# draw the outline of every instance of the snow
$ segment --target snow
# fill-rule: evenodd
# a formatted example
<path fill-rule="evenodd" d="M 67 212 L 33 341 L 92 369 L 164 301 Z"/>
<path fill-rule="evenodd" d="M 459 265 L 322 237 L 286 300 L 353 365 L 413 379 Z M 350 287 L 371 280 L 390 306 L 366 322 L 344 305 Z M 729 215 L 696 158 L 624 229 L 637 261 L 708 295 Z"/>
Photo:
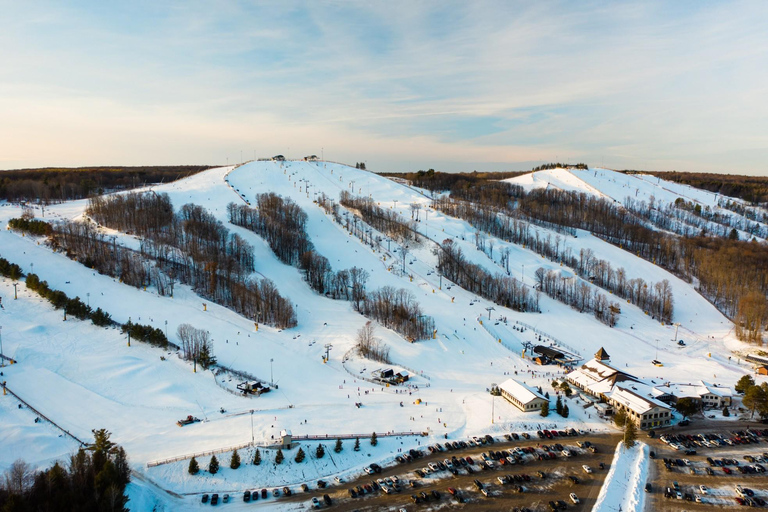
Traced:
<path fill-rule="evenodd" d="M 638 441 L 632 448 L 626 449 L 622 443 L 618 443 L 610 468 L 594 506 L 591 512 L 614 512 L 618 510 L 625 512 L 642 512 L 644 508 L 645 497 L 644 486 L 648 477 L 649 454 L 649 448 L 647 444 Z"/>
<path fill-rule="evenodd" d="M 679 348 L 673 339 L 675 326 L 662 325 L 627 303 L 615 329 L 546 297 L 541 298 L 542 313 L 520 313 L 492 304 L 438 277 L 433 247 L 448 237 L 461 247 L 469 260 L 499 273 L 498 252 L 493 259 L 474 248 L 474 228 L 428 208 L 429 199 L 421 192 L 359 169 L 323 162 L 253 162 L 242 166 L 211 169 L 183 180 L 150 188 L 159 193 L 168 193 L 177 209 L 187 202 L 199 203 L 255 247 L 256 277 L 269 277 L 296 308 L 299 326 L 283 331 L 260 325 L 257 333 L 251 320 L 203 299 L 186 286 L 177 285 L 173 299 L 125 285 L 57 254 L 37 239 L 0 228 L 0 255 L 47 280 L 50 286 L 105 310 L 121 323 L 130 320 L 167 330 L 172 342 L 178 325 L 185 323 L 210 331 L 219 363 L 278 384 L 279 388 L 259 397 L 242 397 L 229 392 L 238 383 L 226 374 L 218 384 L 211 371 L 196 372 L 174 353 L 127 340 L 117 331 L 70 319 L 64 322 L 61 314 L 21 284 L 17 301 L 9 279 L 0 279 L 2 350 L 20 363 L 2 369 L 8 386 L 40 411 L 82 439 L 89 440 L 93 428 L 107 428 L 128 453 L 136 478 L 129 488 L 133 510 L 185 508 L 199 502 L 199 496 L 180 498 L 168 493 L 217 491 L 248 488 L 256 477 L 259 486 L 270 487 L 336 474 L 358 475 L 366 463 L 391 461 L 398 448 L 410 448 L 444 438 L 459 439 L 489 433 L 571 427 L 587 430 L 612 430 L 578 396 L 568 399 L 570 418 L 525 413 L 486 390 L 510 377 L 555 396 L 552 379 L 564 376 L 557 367 L 540 367 L 521 357 L 523 343 L 536 341 L 533 326 L 586 360 L 604 346 L 618 369 L 658 383 L 699 380 L 730 386 L 751 369 L 730 356 L 745 347 L 733 337 L 732 324 L 685 282 L 648 262 L 583 232 L 561 238 L 578 253 L 582 247 L 648 281 L 669 280 L 675 296 L 675 318 L 688 345 Z M 409 290 L 438 327 L 437 339 L 410 343 L 379 325 L 375 335 L 390 347 L 391 368 L 408 370 L 412 377 L 407 386 L 384 386 L 363 380 L 383 364 L 360 358 L 353 350 L 356 331 L 367 321 L 347 303 L 319 296 L 304 283 L 300 271 L 279 262 L 265 242 L 254 233 L 227 223 L 226 206 L 268 191 L 291 197 L 308 213 L 308 232 L 318 251 L 327 257 L 335 270 L 357 266 L 370 272 L 369 290 L 388 285 Z M 289 456 L 278 472 L 267 465 L 223 471 L 215 477 L 189 477 L 184 461 L 147 468 L 150 461 L 251 443 L 268 444 L 285 428 L 297 436 L 381 432 L 427 431 L 428 437 L 381 438 L 378 447 L 356 453 L 349 449 L 320 463 L 295 464 Z M 379 253 L 349 234 L 313 202 L 315 192 L 337 199 L 343 189 L 366 195 L 409 220 L 411 202 L 423 206 L 417 228 L 427 239 L 421 246 L 412 247 L 405 275 L 387 269 L 393 262 L 402 267 L 399 246 L 393 241 Z M 0 472 L 21 456 L 39 467 L 64 459 L 77 448 L 49 423 L 35 423 L 31 411 L 18 409 L 14 398 L 0 397 Z M 497 251 L 509 246 L 514 274 L 531 287 L 535 268 L 564 269 L 528 249 L 496 240 Z M 46 207 L 45 219 L 83 219 L 85 200 Z M 603 191 L 602 182 L 590 184 L 569 172 L 558 178 L 557 187 Z M 0 205 L 0 226 L 22 213 L 16 205 Z M 112 231 L 117 243 L 136 248 L 137 238 Z M 175 422 L 191 414 L 204 421 L 180 428 Z M 324 364 L 325 344 L 331 344 L 330 360 Z M 662 369 L 649 365 L 652 358 L 664 362 Z M 545 173 L 531 180 L 540 186 Z M 489 322 L 486 307 L 495 306 Z M 203 468 L 209 457 L 198 460 Z"/>

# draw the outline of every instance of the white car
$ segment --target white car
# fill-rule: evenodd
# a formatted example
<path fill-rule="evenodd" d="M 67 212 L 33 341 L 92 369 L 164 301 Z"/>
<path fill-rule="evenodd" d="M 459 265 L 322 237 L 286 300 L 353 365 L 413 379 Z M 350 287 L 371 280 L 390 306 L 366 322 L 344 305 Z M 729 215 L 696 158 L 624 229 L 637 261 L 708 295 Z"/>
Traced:
<path fill-rule="evenodd" d="M 695 502 L 698 503 L 702 503 L 702 496 L 698 494 L 696 494 L 695 497 Z"/>
<path fill-rule="evenodd" d="M 431 461 L 428 465 L 429 469 L 434 472 L 438 471 L 439 469 L 438 465 L 436 463 L 432 462 Z"/>
<path fill-rule="evenodd" d="M 321 505 L 317 497 L 313 497 L 312 500 L 312 504 L 314 509 L 320 509 L 321 507 Z"/>
<path fill-rule="evenodd" d="M 486 497 L 489 497 L 490 493 L 487 487 L 483 487 L 485 488 L 481 489 L 481 493 Z"/>
<path fill-rule="evenodd" d="M 579 504 L 580 502 L 579 498 L 578 497 L 575 493 L 570 493 L 570 496 L 569 496 L 571 500 L 574 504 Z"/>
<path fill-rule="evenodd" d="M 585 473 L 590 474 L 593 472 L 593 471 L 590 466 L 586 465 L 583 465 L 582 467 Z"/>
<path fill-rule="evenodd" d="M 707 495 L 708 493 L 708 489 L 705 485 L 701 485 L 700 484 L 699 489 L 703 495 Z"/>
<path fill-rule="evenodd" d="M 365 471 L 368 475 L 372 475 L 376 473 L 375 472 L 371 467 L 365 467 Z"/>
<path fill-rule="evenodd" d="M 337 476 L 333 479 L 338 483 L 343 483 L 343 479 Z"/>

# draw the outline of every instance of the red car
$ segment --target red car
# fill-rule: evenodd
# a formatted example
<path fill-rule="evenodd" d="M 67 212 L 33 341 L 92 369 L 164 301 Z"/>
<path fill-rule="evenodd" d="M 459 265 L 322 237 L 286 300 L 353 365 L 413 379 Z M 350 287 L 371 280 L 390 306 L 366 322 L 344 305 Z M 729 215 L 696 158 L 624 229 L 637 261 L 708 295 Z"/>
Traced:
<path fill-rule="evenodd" d="M 732 472 L 728 467 L 724 467 L 722 468 L 724 473 L 729 475 L 733 473 Z"/>
<path fill-rule="evenodd" d="M 447 490 L 447 492 L 453 496 L 455 496 L 457 492 L 455 488 L 449 487 Z"/>

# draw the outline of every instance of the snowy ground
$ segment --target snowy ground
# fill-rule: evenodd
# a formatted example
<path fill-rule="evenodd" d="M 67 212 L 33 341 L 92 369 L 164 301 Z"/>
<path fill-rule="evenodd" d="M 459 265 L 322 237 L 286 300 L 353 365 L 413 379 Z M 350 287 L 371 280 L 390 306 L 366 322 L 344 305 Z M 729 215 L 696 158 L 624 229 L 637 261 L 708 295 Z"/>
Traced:
<path fill-rule="evenodd" d="M 350 354 L 356 332 L 367 320 L 353 311 L 349 303 L 318 296 L 305 284 L 298 270 L 280 263 L 263 240 L 238 226 L 227 226 L 255 246 L 257 275 L 270 277 L 295 306 L 300 326 L 282 331 L 263 326 L 256 333 L 252 321 L 214 304 L 207 303 L 187 287 L 177 286 L 174 299 L 127 286 L 70 260 L 34 239 L 0 229 L 0 255 L 41 276 L 53 287 L 108 311 L 120 323 L 130 319 L 166 330 L 173 342 L 177 325 L 187 322 L 210 331 L 220 363 L 278 383 L 279 389 L 258 398 L 238 398 L 218 385 L 210 372 L 196 372 L 174 354 L 134 342 L 130 348 L 118 330 L 97 328 L 87 322 L 68 320 L 21 285 L 17 302 L 9 279 L 0 281 L 3 352 L 18 359 L 20 364 L 2 369 L 11 389 L 80 438 L 89 439 L 91 428 L 108 428 L 128 452 L 133 467 L 150 479 L 130 487 L 134 504 L 156 499 L 173 507 L 174 499 L 157 487 L 177 492 L 248 488 L 255 478 L 265 488 L 326 474 L 357 472 L 365 462 L 390 460 L 397 446 L 386 440 L 361 461 L 347 451 L 330 465 L 287 465 L 278 472 L 265 468 L 223 472 L 215 478 L 186 476 L 184 462 L 147 469 L 146 462 L 247 443 L 269 443 L 286 427 L 296 436 L 417 430 L 430 433 L 428 438 L 402 438 L 405 449 L 446 435 L 452 440 L 482 433 L 534 430 L 545 424 L 590 429 L 611 429 L 575 398 L 568 401 L 571 414 L 567 421 L 552 414 L 545 422 L 487 394 L 488 387 L 513 376 L 554 395 L 551 379 L 560 375 L 556 367 L 539 367 L 520 357 L 522 341 L 532 341 L 532 330 L 518 331 L 515 322 L 524 322 L 550 334 L 587 358 L 604 346 L 615 365 L 643 377 L 672 381 L 704 379 L 730 386 L 751 368 L 728 358 L 733 350 L 745 348 L 732 336 L 732 324 L 684 282 L 647 262 L 584 233 L 563 240 L 577 251 L 583 247 L 649 281 L 669 279 L 674 289 L 675 317 L 689 346 L 680 349 L 673 343 L 674 327 L 661 325 L 630 304 L 623 304 L 618 326 L 612 329 L 549 298 L 541 298 L 542 314 L 518 313 L 495 305 L 488 322 L 488 303 L 443 279 L 441 288 L 432 247 L 448 237 L 460 245 L 469 259 L 496 272 L 499 264 L 474 248 L 473 229 L 464 222 L 427 209 L 429 200 L 421 193 L 370 173 L 335 164 L 299 162 L 253 162 L 237 168 L 213 169 L 152 190 L 168 193 L 177 209 L 187 202 L 201 203 L 226 224 L 226 203 L 254 199 L 255 193 L 269 191 L 293 198 L 308 213 L 308 231 L 318 251 L 327 257 L 335 270 L 357 266 L 370 272 L 369 289 L 390 285 L 408 289 L 437 323 L 437 339 L 411 343 L 379 326 L 375 332 L 390 348 L 394 367 L 406 367 L 419 374 L 411 388 L 389 388 L 358 379 L 381 365 Z M 377 253 L 349 234 L 312 202 L 317 192 L 337 199 L 342 189 L 373 197 L 381 206 L 392 208 L 409 220 L 411 202 L 423 205 L 418 229 L 429 240 L 411 250 L 405 276 L 387 270 L 393 261 L 402 266 L 397 243 L 382 244 L 389 249 Z M 41 468 L 76 448 L 48 424 L 33 423 L 34 417 L 7 396 L 0 403 L 0 471 L 21 455 Z M 498 249 L 509 245 L 514 268 L 532 286 L 534 269 L 556 265 L 523 248 L 496 241 Z M 82 218 L 84 200 L 46 207 L 46 220 Z M 14 205 L 0 205 L 0 227 L 22 212 Z M 191 413 L 205 421 L 179 429 L 174 423 Z M 137 239 L 117 232 L 117 242 L 135 248 Z M 323 363 L 324 344 L 332 344 L 329 363 Z M 666 363 L 662 369 L 648 364 L 655 357 Z"/>
<path fill-rule="evenodd" d="M 645 496 L 644 487 L 648 476 L 649 448 L 647 444 L 639 442 L 629 449 L 625 449 L 622 443 L 618 444 L 610 469 L 593 509 L 593 512 L 614 512 L 618 510 L 625 512 L 642 512 L 644 508 Z"/>

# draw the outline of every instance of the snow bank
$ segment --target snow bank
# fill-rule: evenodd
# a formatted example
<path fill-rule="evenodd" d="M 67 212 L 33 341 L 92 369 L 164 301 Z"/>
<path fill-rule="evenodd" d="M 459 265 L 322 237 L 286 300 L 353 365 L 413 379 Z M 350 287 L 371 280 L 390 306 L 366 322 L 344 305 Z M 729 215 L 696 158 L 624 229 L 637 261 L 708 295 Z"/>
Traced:
<path fill-rule="evenodd" d="M 622 443 L 618 444 L 610 469 L 592 511 L 596 512 L 621 510 L 625 512 L 642 512 L 644 508 L 644 501 L 645 497 L 644 488 L 648 473 L 649 448 L 647 444 L 640 442 L 628 450 L 624 448 Z"/>

